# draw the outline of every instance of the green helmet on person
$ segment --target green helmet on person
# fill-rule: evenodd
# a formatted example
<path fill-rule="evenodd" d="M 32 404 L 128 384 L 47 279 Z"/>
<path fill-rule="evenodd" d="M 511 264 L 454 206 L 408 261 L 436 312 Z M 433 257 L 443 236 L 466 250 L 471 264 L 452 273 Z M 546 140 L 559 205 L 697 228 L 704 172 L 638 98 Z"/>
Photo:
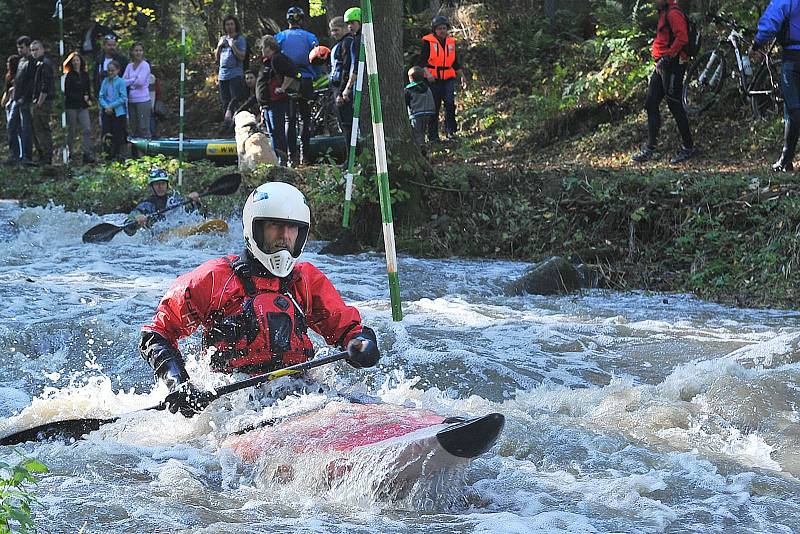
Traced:
<path fill-rule="evenodd" d="M 154 168 L 149 172 L 147 184 L 151 185 L 158 182 L 165 182 L 169 183 L 170 177 L 166 170 L 159 168 Z"/>
<path fill-rule="evenodd" d="M 345 11 L 344 15 L 344 19 L 345 23 L 354 22 L 361 22 L 361 9 L 358 7 L 351 7 Z"/>

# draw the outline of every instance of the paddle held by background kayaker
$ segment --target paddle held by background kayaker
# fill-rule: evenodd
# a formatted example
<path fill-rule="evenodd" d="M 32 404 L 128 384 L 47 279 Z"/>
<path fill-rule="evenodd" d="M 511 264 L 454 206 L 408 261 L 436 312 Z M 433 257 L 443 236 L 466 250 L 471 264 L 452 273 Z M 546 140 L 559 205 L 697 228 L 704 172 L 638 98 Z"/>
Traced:
<path fill-rule="evenodd" d="M 169 195 L 169 188 L 170 176 L 165 170 L 156 168 L 150 171 L 148 179 L 148 185 L 153 195 L 140 202 L 128 216 L 129 221 L 136 221 L 139 227 L 143 226 L 149 223 L 151 224 L 157 220 L 164 218 L 162 217 L 153 217 L 152 214 L 170 207 L 179 205 L 185 200 L 179 193 L 175 192 Z M 200 195 L 196 190 L 186 195 L 188 199 L 192 201 L 191 207 L 197 207 L 200 203 Z M 133 225 L 130 229 L 126 228 L 125 231 L 128 235 L 134 235 L 138 227 Z"/>
<path fill-rule="evenodd" d="M 189 417 L 205 409 L 208 397 L 190 383 L 183 357 L 178 349 L 178 342 L 202 326 L 204 346 L 210 348 L 212 369 L 221 372 L 265 373 L 309 360 L 314 356 L 314 348 L 307 332 L 309 328 L 323 336 L 327 343 L 347 349 L 349 363 L 356 368 L 371 367 L 377 364 L 380 356 L 374 331 L 363 325 L 359 311 L 354 307 L 346 305 L 329 279 L 313 264 L 297 261 L 307 241 L 310 225 L 310 211 L 305 197 L 297 188 L 285 183 L 274 182 L 261 185 L 250 194 L 243 209 L 243 226 L 245 249 L 240 256 L 233 255 L 211 260 L 178 278 L 163 297 L 151 322 L 143 327 L 140 348 L 141 354 L 154 370 L 156 378 L 165 381 L 171 392 L 167 399 L 171 411 Z"/>

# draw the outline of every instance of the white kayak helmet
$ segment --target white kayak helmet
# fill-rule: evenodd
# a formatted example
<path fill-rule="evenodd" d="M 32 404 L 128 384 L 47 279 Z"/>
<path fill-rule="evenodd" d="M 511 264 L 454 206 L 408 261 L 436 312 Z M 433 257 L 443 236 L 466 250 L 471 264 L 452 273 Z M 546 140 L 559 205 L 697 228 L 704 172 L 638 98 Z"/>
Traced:
<path fill-rule="evenodd" d="M 296 188 L 290 184 L 279 182 L 270 182 L 261 185 L 250 194 L 243 209 L 243 230 L 246 247 L 250 252 L 269 272 L 281 278 L 290 274 L 307 241 L 310 225 L 310 211 L 305 196 Z M 296 224 L 299 228 L 293 251 L 281 250 L 270 254 L 264 247 L 264 236 L 263 225 L 267 222 L 274 222 L 286 224 Z"/>

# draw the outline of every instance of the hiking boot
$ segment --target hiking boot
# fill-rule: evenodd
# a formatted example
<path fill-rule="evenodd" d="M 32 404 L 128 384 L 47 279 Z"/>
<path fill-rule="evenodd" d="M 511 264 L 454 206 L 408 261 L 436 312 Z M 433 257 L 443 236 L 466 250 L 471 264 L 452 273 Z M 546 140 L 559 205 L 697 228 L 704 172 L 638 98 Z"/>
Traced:
<path fill-rule="evenodd" d="M 793 163 L 789 162 L 783 163 L 780 159 L 771 166 L 773 172 L 782 172 L 789 173 L 793 172 Z"/>
<path fill-rule="evenodd" d="M 635 162 L 640 163 L 649 161 L 655 158 L 656 154 L 654 149 L 648 146 L 644 146 L 639 153 L 633 155 L 631 159 Z"/>
<path fill-rule="evenodd" d="M 682 148 L 674 157 L 670 159 L 670 164 L 676 164 L 681 163 L 687 160 L 692 158 L 696 153 L 695 149 L 693 148 L 682 147 Z"/>

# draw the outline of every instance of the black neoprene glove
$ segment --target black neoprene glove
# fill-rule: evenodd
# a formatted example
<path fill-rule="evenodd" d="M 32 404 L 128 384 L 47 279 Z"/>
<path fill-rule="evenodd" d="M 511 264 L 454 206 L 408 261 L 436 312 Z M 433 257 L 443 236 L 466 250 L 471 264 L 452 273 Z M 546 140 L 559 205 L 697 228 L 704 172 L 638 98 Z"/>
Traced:
<path fill-rule="evenodd" d="M 373 330 L 368 327 L 362 327 L 362 332 L 348 343 L 347 348 L 348 355 L 347 360 L 350 365 L 356 368 L 362 368 L 371 367 L 377 364 L 380 358 L 380 353 L 378 348 L 376 336 Z"/>

